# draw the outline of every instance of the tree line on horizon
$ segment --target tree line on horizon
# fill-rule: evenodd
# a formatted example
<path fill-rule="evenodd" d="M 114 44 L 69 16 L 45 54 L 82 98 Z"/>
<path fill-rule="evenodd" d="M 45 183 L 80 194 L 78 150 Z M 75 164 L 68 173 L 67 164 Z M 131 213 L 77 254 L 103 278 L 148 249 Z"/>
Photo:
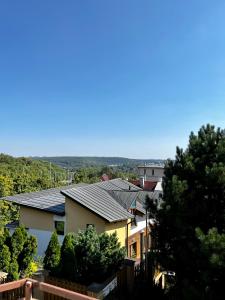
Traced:
<path fill-rule="evenodd" d="M 66 171 L 59 167 L 55 165 L 51 164 L 51 165 L 47 162 L 33 160 L 25 157 L 17 158 L 4 154 L 0 154 L 0 197 L 2 197 L 21 193 L 37 191 L 62 185 L 63 180 L 67 177 Z"/>

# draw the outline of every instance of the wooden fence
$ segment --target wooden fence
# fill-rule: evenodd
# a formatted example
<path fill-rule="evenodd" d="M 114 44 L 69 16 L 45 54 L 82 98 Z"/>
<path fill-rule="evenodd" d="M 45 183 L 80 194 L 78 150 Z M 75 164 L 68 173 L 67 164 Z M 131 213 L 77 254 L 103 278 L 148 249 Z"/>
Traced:
<path fill-rule="evenodd" d="M 134 261 L 127 259 L 124 265 L 117 273 L 102 284 L 96 284 L 96 288 L 86 286 L 73 282 L 63 279 L 47 276 L 44 278 L 43 273 L 39 278 L 35 278 L 39 280 L 29 279 L 32 283 L 32 290 L 34 298 L 44 300 L 56 300 L 71 299 L 72 296 L 72 300 L 77 299 L 103 299 L 109 293 L 114 290 L 118 292 L 119 294 L 132 293 L 134 281 Z M 6 300 L 23 299 L 25 292 L 25 286 L 28 279 L 23 279 L 21 280 L 12 282 L 0 285 L 0 300 Z M 81 298 L 81 296 L 88 297 L 86 298 Z M 67 292 L 73 293 L 69 295 Z"/>
<path fill-rule="evenodd" d="M 8 299 L 13 300 L 17 299 L 32 300 L 33 289 L 37 289 L 41 292 L 43 293 L 47 293 L 49 296 L 50 294 L 49 299 L 55 299 L 54 296 L 60 297 L 60 299 L 77 300 L 94 300 L 95 298 L 85 295 L 69 290 L 59 287 L 42 282 L 39 282 L 35 280 L 29 279 L 22 279 L 20 280 L 2 284 L 0 286 L 0 294 L 3 300 L 4 299 Z M 18 289 L 24 289 L 20 291 L 23 294 L 17 293 Z"/>
<path fill-rule="evenodd" d="M 45 279 L 45 282 L 49 284 L 73 291 L 76 292 L 86 295 L 87 295 L 87 286 L 86 286 L 73 282 L 67 280 L 49 276 L 48 275 Z M 48 293 L 44 293 L 44 300 L 60 300 L 60 298 L 56 296 L 50 295 Z"/>

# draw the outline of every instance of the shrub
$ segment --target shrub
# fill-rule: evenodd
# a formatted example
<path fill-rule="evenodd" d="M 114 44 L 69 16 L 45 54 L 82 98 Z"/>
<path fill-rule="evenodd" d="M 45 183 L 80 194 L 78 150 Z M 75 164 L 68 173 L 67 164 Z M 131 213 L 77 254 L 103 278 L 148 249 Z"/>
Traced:
<path fill-rule="evenodd" d="M 67 234 L 64 239 L 61 249 L 61 254 L 60 271 L 60 275 L 61 273 L 63 277 L 72 280 L 76 279 L 75 278 L 77 267 L 77 263 L 75 255 L 75 245 L 76 241 L 75 240 L 75 236 L 72 234 Z"/>
<path fill-rule="evenodd" d="M 8 273 L 9 273 L 9 279 L 14 280 L 18 279 L 22 275 L 29 273 L 31 276 L 30 269 L 30 265 L 33 261 L 36 252 L 37 246 L 37 241 L 36 237 L 32 236 L 28 236 L 28 235 L 24 227 L 17 227 L 11 237 L 8 230 L 4 228 L 4 233 L 0 235 L 0 269 Z"/>
<path fill-rule="evenodd" d="M 28 236 L 25 228 L 23 227 L 20 227 L 16 228 L 11 238 L 11 248 L 12 258 L 13 256 L 16 260 L 22 251 Z"/>
<path fill-rule="evenodd" d="M 53 232 L 49 243 L 47 248 L 45 252 L 45 255 L 43 263 L 44 264 L 44 268 L 49 271 L 53 274 L 57 274 L 60 262 L 60 245 L 58 239 L 57 233 L 55 232 Z"/>
<path fill-rule="evenodd" d="M 16 260 L 14 259 L 13 259 L 10 264 L 9 271 L 9 272 L 8 278 L 11 280 L 18 280 L 20 276 L 19 275 L 19 266 Z"/>
<path fill-rule="evenodd" d="M 10 250 L 9 249 L 6 245 L 2 245 L 0 250 L 0 270 L 8 273 L 9 271 L 10 264 L 11 258 Z"/>
<path fill-rule="evenodd" d="M 61 249 L 60 276 L 70 280 L 74 280 L 81 283 L 88 284 L 93 281 L 98 281 L 100 282 L 104 280 L 110 275 L 118 269 L 125 257 L 125 249 L 120 246 L 116 233 L 109 235 L 105 233 L 98 235 L 93 227 L 89 227 L 86 231 L 81 231 L 77 234 L 67 234 L 64 239 L 63 244 Z"/>
<path fill-rule="evenodd" d="M 23 249 L 22 250 L 18 258 L 19 268 L 20 272 L 24 273 L 25 274 L 29 273 L 30 275 L 30 266 L 33 261 L 34 255 L 36 254 L 37 246 L 37 238 L 33 236 L 29 236 L 24 243 Z"/>

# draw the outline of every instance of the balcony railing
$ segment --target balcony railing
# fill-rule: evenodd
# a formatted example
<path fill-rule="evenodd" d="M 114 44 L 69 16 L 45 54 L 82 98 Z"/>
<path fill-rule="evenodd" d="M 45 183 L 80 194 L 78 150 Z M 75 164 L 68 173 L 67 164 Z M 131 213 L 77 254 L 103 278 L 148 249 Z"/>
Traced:
<path fill-rule="evenodd" d="M 16 291 L 15 294 L 14 294 L 9 297 L 5 297 L 8 299 L 17 299 L 32 300 L 33 289 L 37 289 L 42 292 L 59 297 L 66 299 L 75 300 L 93 300 L 97 298 L 93 298 L 86 295 L 81 294 L 62 288 L 49 284 L 43 282 L 39 282 L 35 280 L 31 279 L 22 279 L 15 281 L 11 282 L 2 284 L 0 284 L 0 298 L 4 299 L 4 297 L 1 297 L 2 293 L 13 291 L 15 291 L 22 288 L 24 288 L 24 294 L 21 298 Z"/>

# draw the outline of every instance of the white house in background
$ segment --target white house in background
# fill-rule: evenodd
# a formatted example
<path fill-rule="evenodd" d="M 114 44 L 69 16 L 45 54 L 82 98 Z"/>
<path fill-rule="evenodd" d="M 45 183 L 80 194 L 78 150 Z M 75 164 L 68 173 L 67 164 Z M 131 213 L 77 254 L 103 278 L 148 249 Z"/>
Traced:
<path fill-rule="evenodd" d="M 155 182 L 162 181 L 162 178 L 164 174 L 164 165 L 160 164 L 147 164 L 145 165 L 141 165 L 137 167 L 138 169 L 138 170 L 140 181 L 150 181 Z M 143 183 L 140 185 L 143 186 Z"/>

